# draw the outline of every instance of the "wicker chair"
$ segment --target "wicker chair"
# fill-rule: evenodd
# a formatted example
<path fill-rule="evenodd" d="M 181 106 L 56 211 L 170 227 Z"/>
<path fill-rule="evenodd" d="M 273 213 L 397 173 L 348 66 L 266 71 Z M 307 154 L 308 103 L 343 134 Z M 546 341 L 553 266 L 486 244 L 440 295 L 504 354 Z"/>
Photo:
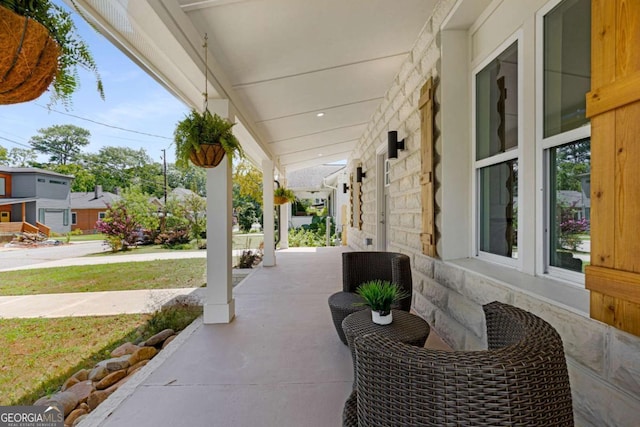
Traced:
<path fill-rule="evenodd" d="M 568 372 L 561 338 L 553 327 L 535 315 L 509 305 L 495 302 L 483 306 L 487 324 L 488 350 L 448 352 L 418 348 L 388 340 L 371 333 L 355 339 L 357 359 L 357 387 L 347 401 L 343 414 L 343 426 L 569 426 L 573 426 L 573 412 Z"/>
<path fill-rule="evenodd" d="M 348 315 L 365 308 L 364 306 L 355 306 L 352 304 L 364 301 L 355 293 L 358 286 L 366 281 L 379 279 L 389 281 L 396 284 L 408 293 L 408 296 L 399 301 L 394 308 L 409 311 L 411 307 L 412 277 L 409 256 L 400 253 L 367 251 L 361 252 L 346 252 L 342 254 L 343 290 L 330 296 L 328 301 L 334 325 L 340 339 L 346 345 L 347 341 L 342 328 L 342 322 Z"/>

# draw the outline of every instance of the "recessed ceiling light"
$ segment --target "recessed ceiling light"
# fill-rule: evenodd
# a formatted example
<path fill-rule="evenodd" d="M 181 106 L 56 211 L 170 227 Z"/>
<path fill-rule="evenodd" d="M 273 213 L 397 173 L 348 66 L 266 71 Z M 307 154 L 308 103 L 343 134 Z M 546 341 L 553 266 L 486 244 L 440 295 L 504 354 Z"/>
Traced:
<path fill-rule="evenodd" d="M 323 155 L 324 154 L 320 153 L 319 152 L 318 157 L 322 157 Z"/>
<path fill-rule="evenodd" d="M 318 117 L 322 117 L 326 114 L 324 112 L 320 112 L 315 115 Z"/>

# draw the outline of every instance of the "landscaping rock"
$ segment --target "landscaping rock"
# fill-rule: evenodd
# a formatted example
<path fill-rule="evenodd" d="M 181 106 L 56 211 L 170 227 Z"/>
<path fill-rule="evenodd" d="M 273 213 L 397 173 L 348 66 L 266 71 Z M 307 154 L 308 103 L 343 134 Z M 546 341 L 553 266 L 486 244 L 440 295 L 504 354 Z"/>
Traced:
<path fill-rule="evenodd" d="M 72 376 L 73 377 L 69 377 L 64 383 L 61 388 L 61 391 L 64 391 L 76 384 L 78 384 L 80 381 L 76 378 Z"/>
<path fill-rule="evenodd" d="M 90 373 L 88 377 L 89 380 L 95 381 L 99 381 L 105 377 L 109 374 L 109 372 L 105 365 L 103 365 L 97 364 Z"/>
<path fill-rule="evenodd" d="M 131 364 L 129 362 L 131 355 L 125 355 L 120 357 L 116 358 L 109 359 L 104 361 L 107 369 L 111 372 L 117 371 L 128 368 Z"/>
<path fill-rule="evenodd" d="M 158 350 L 154 347 L 141 347 L 135 352 L 129 356 L 129 361 L 130 365 L 134 365 L 139 362 L 143 360 L 148 360 L 152 358 L 157 354 Z"/>
<path fill-rule="evenodd" d="M 112 372 L 96 384 L 95 385 L 96 390 L 103 390 L 111 386 L 119 381 L 127 375 L 127 371 L 125 368 L 121 370 Z"/>
<path fill-rule="evenodd" d="M 160 345 L 169 337 L 175 334 L 174 330 L 172 329 L 166 329 L 149 338 L 145 341 L 145 346 L 152 347 L 159 345 Z"/>
<path fill-rule="evenodd" d="M 91 393 L 88 398 L 87 403 L 89 407 L 92 411 L 101 403 L 109 397 L 116 389 L 111 390 L 110 388 L 105 390 L 97 390 Z"/>
<path fill-rule="evenodd" d="M 78 401 L 74 393 L 68 391 L 64 391 L 55 394 L 49 398 L 42 398 L 35 402 L 34 405 L 39 406 L 47 406 L 55 404 L 62 408 L 65 416 L 75 409 L 79 402 Z"/>
<path fill-rule="evenodd" d="M 88 411 L 82 408 L 78 408 L 74 410 L 65 418 L 64 423 L 67 426 L 72 426 L 73 424 L 80 416 L 88 414 Z"/>
<path fill-rule="evenodd" d="M 82 421 L 82 420 L 88 416 L 88 414 L 84 414 L 84 415 L 79 416 L 74 422 L 71 426 L 71 427 L 75 427 L 79 426 L 79 425 Z"/>
<path fill-rule="evenodd" d="M 74 393 L 79 403 L 85 402 L 90 394 L 95 389 L 92 381 L 87 380 L 87 381 L 80 382 L 74 385 L 67 390 L 67 392 Z"/>
<path fill-rule="evenodd" d="M 90 370 L 86 369 L 82 369 L 71 376 L 75 378 L 79 381 L 84 381 L 88 380 L 88 375 L 89 377 Z"/>
<path fill-rule="evenodd" d="M 127 375 L 130 375 L 135 372 L 142 368 L 144 366 L 149 362 L 148 358 L 147 360 L 143 360 L 139 362 L 134 365 L 130 366 L 127 370 Z"/>
<path fill-rule="evenodd" d="M 115 349 L 111 352 L 111 356 L 115 358 L 134 353 L 134 352 L 140 347 L 130 342 L 126 342 Z"/>
<path fill-rule="evenodd" d="M 173 335 L 169 337 L 163 342 L 162 349 L 165 349 L 177 336 L 178 335 Z"/>

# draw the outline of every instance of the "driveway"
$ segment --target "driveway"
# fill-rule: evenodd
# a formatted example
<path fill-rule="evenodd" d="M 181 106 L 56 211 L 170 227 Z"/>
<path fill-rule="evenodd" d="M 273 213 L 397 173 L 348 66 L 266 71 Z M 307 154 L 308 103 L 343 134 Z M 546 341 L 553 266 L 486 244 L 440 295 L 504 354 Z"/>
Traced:
<path fill-rule="evenodd" d="M 70 258 L 82 257 L 89 254 L 98 253 L 108 250 L 108 248 L 104 246 L 102 241 L 90 241 L 88 242 L 75 242 L 67 245 L 65 244 L 57 246 L 44 246 L 26 249 L 22 248 L 0 246 L 0 271 L 11 269 Z"/>

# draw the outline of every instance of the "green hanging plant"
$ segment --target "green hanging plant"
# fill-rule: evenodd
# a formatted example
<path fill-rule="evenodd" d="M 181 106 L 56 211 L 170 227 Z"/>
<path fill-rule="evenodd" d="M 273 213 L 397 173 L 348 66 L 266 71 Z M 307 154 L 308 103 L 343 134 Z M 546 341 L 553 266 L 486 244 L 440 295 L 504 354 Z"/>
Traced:
<path fill-rule="evenodd" d="M 80 37 L 69 13 L 49 0 L 0 0 L 0 5 L 5 9 L 0 17 L 0 23 L 3 27 L 0 33 L 0 44 L 3 48 L 0 70 L 0 82 L 5 83 L 10 79 L 12 73 L 17 74 L 16 78 L 19 84 L 17 89 L 0 85 L 0 103 L 11 103 L 22 102 L 34 99 L 47 89 L 50 83 L 53 89 L 49 106 L 60 102 L 67 108 L 71 103 L 71 96 L 79 87 L 77 67 L 81 67 L 95 74 L 97 90 L 101 98 L 104 99 L 104 89 L 95 61 L 87 45 Z M 33 69 L 44 65 L 40 59 L 42 55 L 36 56 L 36 62 L 28 63 L 21 63 L 32 42 L 39 49 L 44 50 L 42 39 L 30 41 L 33 24 L 29 26 L 29 19 L 39 23 L 48 31 L 50 37 L 57 45 L 57 63 L 51 71 L 52 77 L 36 76 L 38 80 L 33 86 L 37 86 L 39 93 L 30 90 L 25 94 L 25 81 L 35 73 Z M 7 10 L 27 19 L 14 20 L 15 15 L 7 13 Z M 7 49 L 11 42 L 16 49 Z M 79 8 L 72 2 L 80 14 Z M 17 90 L 17 96 L 11 95 Z M 56 47 L 47 46 L 47 49 Z M 19 43 L 15 44 L 16 39 Z"/>
<path fill-rule="evenodd" d="M 226 153 L 230 163 L 236 155 L 244 158 L 244 152 L 238 140 L 232 132 L 232 127 L 236 125 L 205 109 L 203 113 L 193 110 L 183 120 L 178 123 L 174 132 L 174 140 L 176 147 L 176 165 L 180 167 L 187 167 L 189 161 L 200 167 L 213 167 L 217 166 Z"/>

